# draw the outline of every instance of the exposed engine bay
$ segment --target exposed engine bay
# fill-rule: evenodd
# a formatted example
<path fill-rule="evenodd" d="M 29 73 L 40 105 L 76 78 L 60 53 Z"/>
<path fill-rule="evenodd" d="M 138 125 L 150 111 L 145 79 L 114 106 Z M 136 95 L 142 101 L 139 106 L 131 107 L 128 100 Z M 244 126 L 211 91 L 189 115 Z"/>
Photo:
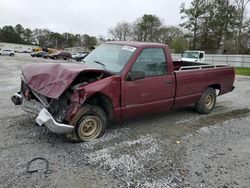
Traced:
<path fill-rule="evenodd" d="M 65 122 L 65 118 L 67 115 L 69 109 L 72 102 L 72 95 L 74 91 L 81 87 L 83 87 L 89 84 L 110 76 L 110 74 L 102 72 L 96 71 L 87 71 L 89 72 L 84 72 L 79 74 L 65 92 L 56 99 L 51 98 L 41 95 L 35 91 L 33 90 L 25 83 L 24 78 L 22 79 L 21 90 L 22 95 L 24 96 L 26 100 L 36 100 L 43 104 L 44 107 L 49 111 L 56 121 L 61 122 Z"/>

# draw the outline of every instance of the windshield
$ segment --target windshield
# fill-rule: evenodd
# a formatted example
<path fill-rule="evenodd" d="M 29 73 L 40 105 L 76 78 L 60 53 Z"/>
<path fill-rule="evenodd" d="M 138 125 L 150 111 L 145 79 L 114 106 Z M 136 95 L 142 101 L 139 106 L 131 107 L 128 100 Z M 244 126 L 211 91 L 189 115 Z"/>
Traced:
<path fill-rule="evenodd" d="M 116 44 L 102 44 L 88 55 L 84 60 L 85 63 L 92 66 L 100 68 L 101 67 L 104 69 L 114 73 L 118 73 L 122 70 L 136 50 L 136 48 L 131 46 L 120 45 Z"/>
<path fill-rule="evenodd" d="M 196 58 L 197 60 L 199 53 L 197 52 L 184 52 L 183 57 L 184 58 Z"/>

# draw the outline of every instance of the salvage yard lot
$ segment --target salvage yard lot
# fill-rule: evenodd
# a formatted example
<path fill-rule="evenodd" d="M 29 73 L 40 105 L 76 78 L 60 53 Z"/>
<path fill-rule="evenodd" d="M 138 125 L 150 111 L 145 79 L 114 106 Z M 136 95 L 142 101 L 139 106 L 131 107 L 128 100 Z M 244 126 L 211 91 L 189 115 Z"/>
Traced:
<path fill-rule="evenodd" d="M 16 107 L 11 102 L 9 97 L 20 88 L 20 66 L 27 63 L 36 63 L 67 62 L 62 60 L 57 61 L 31 57 L 27 54 L 16 54 L 16 57 L 0 57 L 0 98 L 1 102 L 0 121 L 0 187 L 124 187 L 173 187 L 184 186 L 197 187 L 201 186 L 206 187 L 246 187 L 250 185 L 250 98 L 250 77 L 242 76 L 236 76 L 235 88 L 233 92 L 217 98 L 217 104 L 213 112 L 208 115 L 200 115 L 194 112 L 193 106 L 175 110 L 168 113 L 134 119 L 121 123 L 111 125 L 104 136 L 91 142 L 85 143 L 70 143 L 64 137 L 48 132 L 47 128 L 36 126 L 34 120 L 35 116 L 22 111 L 20 107 Z M 40 162 L 34 163 L 32 168 L 40 171 L 30 174 L 26 173 L 27 163 L 35 157 L 45 157 L 49 162 L 52 173 L 47 175 L 43 174 L 44 164 Z M 70 59 L 69 63 L 76 63 Z"/>

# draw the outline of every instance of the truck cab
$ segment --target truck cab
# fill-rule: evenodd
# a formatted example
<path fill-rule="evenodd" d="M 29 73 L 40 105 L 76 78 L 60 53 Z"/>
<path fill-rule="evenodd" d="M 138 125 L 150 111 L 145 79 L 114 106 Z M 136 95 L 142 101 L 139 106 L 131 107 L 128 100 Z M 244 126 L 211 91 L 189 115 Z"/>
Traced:
<path fill-rule="evenodd" d="M 181 60 L 184 61 L 191 62 L 204 63 L 205 59 L 205 53 L 206 52 L 202 51 L 186 50 L 182 55 Z"/>

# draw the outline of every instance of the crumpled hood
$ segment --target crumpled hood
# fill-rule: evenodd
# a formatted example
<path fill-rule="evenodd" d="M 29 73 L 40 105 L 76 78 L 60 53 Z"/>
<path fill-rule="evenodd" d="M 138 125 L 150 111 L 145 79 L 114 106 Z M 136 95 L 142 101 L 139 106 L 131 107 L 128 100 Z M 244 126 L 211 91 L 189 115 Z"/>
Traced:
<path fill-rule="evenodd" d="M 87 66 L 83 64 L 63 63 L 51 63 L 47 64 L 30 64 L 22 66 L 22 73 L 26 82 L 33 90 L 42 95 L 52 98 L 58 98 L 71 84 L 78 75 L 83 72 L 93 71 L 102 72 L 106 72 L 106 71 L 90 67 Z"/>

